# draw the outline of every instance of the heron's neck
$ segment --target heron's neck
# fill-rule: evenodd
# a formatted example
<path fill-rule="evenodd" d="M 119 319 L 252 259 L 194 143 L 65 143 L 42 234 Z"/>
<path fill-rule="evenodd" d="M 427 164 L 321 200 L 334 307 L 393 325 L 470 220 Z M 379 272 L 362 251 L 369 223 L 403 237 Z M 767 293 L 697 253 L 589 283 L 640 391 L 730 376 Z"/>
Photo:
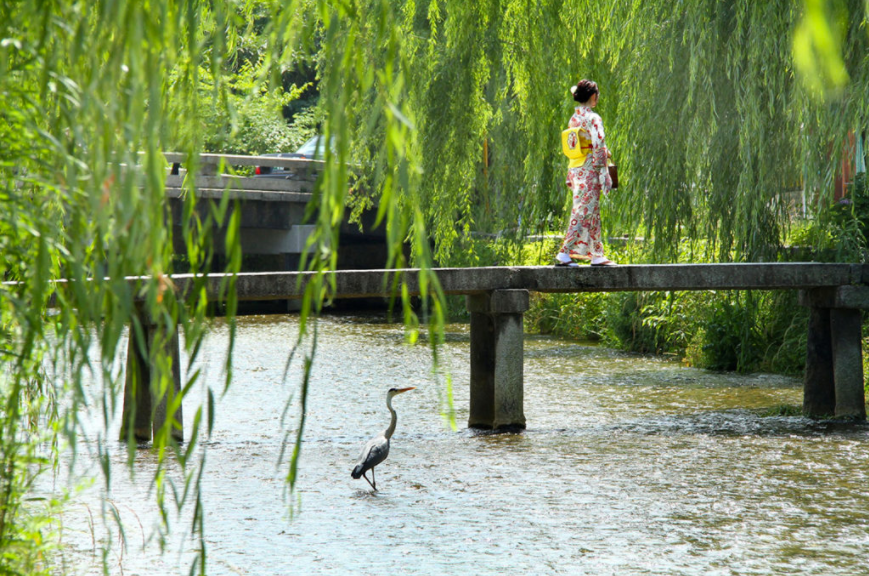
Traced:
<path fill-rule="evenodd" d="M 391 421 L 389 427 L 384 431 L 384 435 L 386 439 L 390 439 L 394 432 L 397 422 L 397 417 L 396 413 L 391 404 L 392 397 L 387 397 L 387 406 L 391 414 Z"/>

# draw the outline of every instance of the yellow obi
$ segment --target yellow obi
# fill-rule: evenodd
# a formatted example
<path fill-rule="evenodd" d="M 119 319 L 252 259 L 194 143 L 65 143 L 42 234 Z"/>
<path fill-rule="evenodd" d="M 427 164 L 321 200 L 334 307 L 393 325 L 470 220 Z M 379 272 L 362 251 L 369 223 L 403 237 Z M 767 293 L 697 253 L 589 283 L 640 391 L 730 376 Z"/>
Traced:
<path fill-rule="evenodd" d="M 562 148 L 563 152 L 569 159 L 569 169 L 578 167 L 583 165 L 588 155 L 592 150 L 592 144 L 588 133 L 577 126 L 562 131 Z"/>

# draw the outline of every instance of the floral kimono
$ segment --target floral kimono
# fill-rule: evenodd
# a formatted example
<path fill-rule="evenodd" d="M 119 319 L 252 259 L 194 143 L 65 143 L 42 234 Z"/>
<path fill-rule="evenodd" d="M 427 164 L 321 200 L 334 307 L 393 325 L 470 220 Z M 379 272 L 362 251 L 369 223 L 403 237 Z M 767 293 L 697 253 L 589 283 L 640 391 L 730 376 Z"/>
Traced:
<path fill-rule="evenodd" d="M 566 183 L 573 195 L 573 205 L 565 238 L 560 252 L 567 255 L 580 256 L 603 257 L 603 247 L 601 239 L 601 225 L 599 211 L 599 200 L 602 189 L 606 195 L 610 191 L 612 184 L 607 167 L 608 152 L 605 143 L 603 125 L 600 116 L 586 106 L 578 106 L 569 122 L 568 128 L 578 128 L 588 133 L 591 143 L 591 149 L 580 166 L 568 169 Z"/>

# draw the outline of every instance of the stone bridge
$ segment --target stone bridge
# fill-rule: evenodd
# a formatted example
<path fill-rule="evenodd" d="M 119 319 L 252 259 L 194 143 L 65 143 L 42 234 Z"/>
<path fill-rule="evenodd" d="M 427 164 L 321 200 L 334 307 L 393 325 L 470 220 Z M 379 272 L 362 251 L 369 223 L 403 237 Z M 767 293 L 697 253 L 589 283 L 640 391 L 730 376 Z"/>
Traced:
<path fill-rule="evenodd" d="M 523 315 L 529 306 L 529 292 L 683 291 L 688 290 L 800 290 L 800 304 L 810 307 L 803 408 L 807 416 L 865 419 L 861 338 L 861 310 L 869 308 L 869 265 L 806 263 L 629 265 L 613 267 L 494 267 L 433 269 L 445 293 L 465 295 L 471 318 L 469 427 L 491 429 L 521 429 L 525 427 L 523 377 Z M 301 298 L 314 272 L 268 272 L 237 274 L 236 291 L 240 302 Z M 345 270 L 326 273 L 335 277 L 335 298 L 390 297 L 391 278 L 398 273 L 407 283 L 411 295 L 419 295 L 418 269 L 398 270 Z M 158 406 L 150 412 L 138 411 L 134 428 L 138 437 L 145 440 L 164 417 Z M 143 383 L 149 380 L 147 363 L 131 343 L 128 355 L 127 389 L 132 377 Z M 206 290 L 211 300 L 220 300 L 222 273 L 206 277 Z M 182 292 L 192 286 L 193 278 L 188 275 L 174 275 L 173 283 Z M 151 407 L 150 396 L 140 396 L 140 401 Z M 176 389 L 180 389 L 180 371 L 175 373 Z M 172 355 L 178 355 L 176 338 Z"/>
<path fill-rule="evenodd" d="M 299 262 L 313 225 L 305 220 L 306 206 L 311 199 L 316 181 L 323 169 L 323 161 L 294 158 L 214 154 L 203 154 L 198 157 L 196 181 L 196 210 L 204 216 L 228 194 L 230 200 L 238 200 L 238 207 L 231 204 L 229 210 L 240 210 L 240 239 L 243 256 L 242 271 L 290 271 L 299 269 Z M 369 211 L 362 214 L 363 231 L 355 224 L 344 219 L 339 232 L 338 269 L 368 269 L 381 267 L 388 260 L 384 227 L 374 228 L 375 213 Z M 180 229 L 186 192 L 183 186 L 186 176 L 186 155 L 178 153 L 165 153 L 166 160 L 173 166 L 165 181 L 166 195 L 173 224 Z M 268 176 L 243 176 L 225 173 L 231 167 L 246 167 L 267 166 L 283 169 Z M 215 270 L 224 270 L 225 227 L 214 230 Z M 176 255 L 186 251 L 182 234 L 176 232 L 173 236 Z"/>

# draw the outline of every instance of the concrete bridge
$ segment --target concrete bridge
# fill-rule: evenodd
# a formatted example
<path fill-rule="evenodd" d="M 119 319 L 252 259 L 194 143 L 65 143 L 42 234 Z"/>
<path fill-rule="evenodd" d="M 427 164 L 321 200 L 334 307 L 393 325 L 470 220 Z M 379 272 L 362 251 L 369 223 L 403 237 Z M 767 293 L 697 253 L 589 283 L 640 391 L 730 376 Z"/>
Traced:
<path fill-rule="evenodd" d="M 312 196 L 316 181 L 323 169 L 324 161 L 307 159 L 217 154 L 200 154 L 197 159 L 196 192 L 196 210 L 203 217 L 226 196 L 239 201 L 240 221 L 239 234 L 243 256 L 242 271 L 293 271 L 299 268 L 300 259 L 313 226 L 305 220 L 305 209 Z M 384 227 L 374 228 L 375 213 L 369 211 L 362 214 L 362 232 L 357 224 L 344 220 L 339 231 L 338 269 L 369 269 L 381 267 L 388 257 Z M 173 166 L 165 181 L 166 195 L 173 225 L 180 229 L 183 218 L 185 192 L 183 185 L 186 176 L 186 155 L 178 153 L 165 153 L 166 160 Z M 269 177 L 241 176 L 223 173 L 230 167 L 246 167 L 269 166 L 284 170 Z M 226 227 L 214 230 L 215 269 L 224 270 Z M 186 249 L 181 232 L 173 234 L 175 254 L 183 254 Z"/>
<path fill-rule="evenodd" d="M 774 263 L 766 264 L 694 264 L 564 268 L 553 267 L 497 267 L 434 269 L 445 293 L 465 295 L 471 318 L 469 427 L 491 429 L 520 429 L 525 428 L 523 366 L 523 315 L 529 306 L 529 292 L 681 291 L 686 290 L 800 290 L 800 304 L 810 307 L 803 409 L 808 416 L 865 419 L 861 338 L 861 310 L 869 308 L 869 265 L 805 263 Z M 239 273 L 236 278 L 236 292 L 240 301 L 254 301 L 301 298 L 314 273 L 300 272 Z M 398 270 L 355 270 L 328 272 L 335 277 L 336 298 L 389 297 L 392 274 L 399 274 L 408 284 L 411 295 L 419 295 L 418 269 Z M 138 410 L 134 427 L 137 436 L 146 440 L 165 418 L 159 406 L 150 411 L 151 395 L 139 389 L 140 399 L 150 410 Z M 130 395 L 132 379 L 147 383 L 150 377 L 146 363 L 131 341 L 128 357 L 127 386 Z M 221 273 L 206 276 L 206 290 L 210 299 L 220 300 Z M 188 275 L 174 275 L 173 282 L 181 293 L 190 288 L 194 279 Z M 180 371 L 175 373 L 176 391 L 180 389 Z M 177 359 L 178 342 L 175 338 L 173 354 Z"/>

